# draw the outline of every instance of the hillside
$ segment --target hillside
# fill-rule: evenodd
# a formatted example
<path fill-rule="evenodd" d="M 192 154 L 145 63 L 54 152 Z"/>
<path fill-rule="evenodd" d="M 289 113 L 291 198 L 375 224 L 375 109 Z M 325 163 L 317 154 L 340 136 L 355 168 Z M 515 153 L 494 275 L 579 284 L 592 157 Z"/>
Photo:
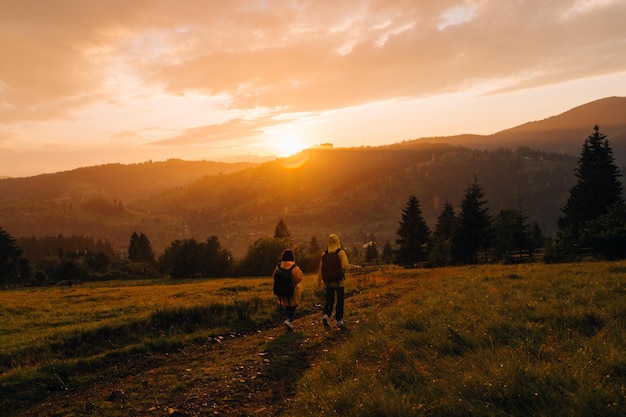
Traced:
<path fill-rule="evenodd" d="M 530 122 L 490 135 L 464 135 L 451 137 L 431 138 L 426 140 L 438 143 L 447 143 L 479 149 L 496 149 L 502 147 L 513 149 L 522 146 L 549 152 L 563 153 L 577 157 L 580 153 L 584 139 L 593 133 L 594 126 L 598 124 L 601 133 L 607 135 L 615 156 L 616 162 L 623 172 L 626 165 L 626 97 L 608 97 L 579 106 L 558 115 L 543 120 Z"/>
<path fill-rule="evenodd" d="M 184 186 L 202 177 L 234 172 L 256 165 L 251 163 L 227 163 L 207 161 L 186 161 L 173 159 L 163 162 L 149 162 L 127 165 L 116 163 L 82 168 L 56 173 L 23 178 L 8 178 L 0 179 L 0 201 L 15 199 L 60 199 L 68 197 L 75 198 L 115 198 L 123 201 L 130 200 L 164 192 L 176 187 Z"/>
<path fill-rule="evenodd" d="M 609 98 L 597 101 L 543 121 L 533 122 L 490 136 L 466 135 L 459 137 L 420 139 L 379 147 L 309 149 L 291 157 L 258 164 L 229 164 L 177 161 L 128 165 L 113 164 L 27 178 L 0 180 L 0 227 L 14 236 L 87 235 L 112 241 L 121 253 L 127 250 L 130 235 L 137 230 L 146 233 L 158 254 L 175 239 L 192 238 L 203 240 L 214 234 L 237 259 L 245 254 L 249 245 L 260 237 L 271 236 L 278 221 L 283 218 L 296 239 L 306 245 L 314 235 L 320 241 L 330 232 L 337 232 L 348 247 L 356 247 L 371 240 L 394 243 L 403 208 L 412 194 L 418 198 L 427 223 L 432 229 L 446 200 L 458 208 L 467 187 L 476 179 L 483 188 L 492 216 L 506 208 L 522 210 L 531 222 L 537 222 L 547 236 L 555 233 L 557 220 L 575 181 L 574 171 L 579 150 L 598 119 L 606 115 L 607 129 L 600 130 L 609 136 L 617 161 L 626 159 L 625 137 L 609 133 L 626 131 L 626 120 L 619 124 L 626 98 Z"/>
<path fill-rule="evenodd" d="M 467 187 L 476 177 L 484 187 L 487 200 L 496 209 L 522 207 L 533 221 L 540 221 L 547 230 L 555 222 L 573 181 L 574 158 L 530 152 L 482 152 L 445 145 L 417 144 L 400 150 L 393 147 L 353 149 L 309 150 L 291 158 L 273 162 L 219 178 L 207 177 L 191 185 L 144 202 L 144 208 L 157 207 L 169 216 L 185 218 L 190 231 L 202 236 L 201 231 L 217 233 L 226 247 L 245 250 L 238 242 L 251 242 L 256 238 L 270 235 L 279 219 L 283 218 L 294 235 L 307 244 L 312 235 L 320 239 L 332 231 L 337 231 L 346 243 L 357 246 L 374 238 L 383 243 L 388 240 L 394 242 L 402 211 L 410 195 L 417 195 L 427 223 L 433 228 L 445 200 L 458 206 Z"/>
<path fill-rule="evenodd" d="M 283 217 L 295 238 L 307 244 L 313 235 L 322 240 L 330 231 L 339 233 L 350 248 L 371 240 L 394 242 L 402 210 L 411 194 L 418 196 L 427 223 L 433 228 L 445 200 L 458 206 L 468 185 L 478 178 L 491 208 L 522 208 L 532 221 L 537 221 L 549 233 L 553 228 L 573 181 L 574 158 L 529 151 L 478 151 L 444 144 L 414 143 L 409 145 L 352 149 L 310 149 L 292 157 L 273 161 L 228 174 L 204 176 L 185 186 L 173 187 L 168 191 L 138 198 L 122 198 L 114 194 L 86 198 L 84 192 L 60 196 L 46 195 L 40 198 L 6 199 L 0 202 L 0 225 L 14 236 L 83 234 L 111 240 L 122 253 L 127 249 L 129 238 L 134 230 L 146 233 L 158 254 L 174 239 L 189 238 L 203 240 L 212 235 L 218 236 L 222 245 L 238 257 L 243 256 L 251 243 L 258 238 L 271 235 L 277 222 Z"/>

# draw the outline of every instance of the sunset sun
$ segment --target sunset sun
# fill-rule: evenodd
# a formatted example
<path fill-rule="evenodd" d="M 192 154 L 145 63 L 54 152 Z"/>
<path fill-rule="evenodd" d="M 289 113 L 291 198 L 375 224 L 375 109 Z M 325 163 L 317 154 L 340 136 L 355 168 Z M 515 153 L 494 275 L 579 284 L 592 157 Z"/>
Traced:
<path fill-rule="evenodd" d="M 274 137 L 273 135 L 272 144 L 276 154 L 281 157 L 287 157 L 295 154 L 301 151 L 307 147 L 307 146 L 299 135 L 292 132 L 283 133 L 277 134 Z"/>

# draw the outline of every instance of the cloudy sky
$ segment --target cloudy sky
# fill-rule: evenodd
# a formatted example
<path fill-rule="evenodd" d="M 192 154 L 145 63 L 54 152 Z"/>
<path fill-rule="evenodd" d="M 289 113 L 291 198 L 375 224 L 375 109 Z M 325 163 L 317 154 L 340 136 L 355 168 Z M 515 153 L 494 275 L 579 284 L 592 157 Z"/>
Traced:
<path fill-rule="evenodd" d="M 466 133 L 489 134 L 533 120 L 550 117 L 599 98 L 626 95 L 626 0 L 243 0 L 0 0 L 0 176 L 27 176 L 113 162 L 130 163 L 172 158 L 225 161 L 256 161 L 283 156 L 319 143 L 333 143 L 336 147 L 373 146 L 423 137 Z"/>

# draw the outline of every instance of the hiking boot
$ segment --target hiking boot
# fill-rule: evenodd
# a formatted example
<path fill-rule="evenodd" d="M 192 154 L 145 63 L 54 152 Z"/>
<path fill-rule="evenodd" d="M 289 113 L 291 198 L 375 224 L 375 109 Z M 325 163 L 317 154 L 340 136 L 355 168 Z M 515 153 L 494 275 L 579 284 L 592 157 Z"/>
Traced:
<path fill-rule="evenodd" d="M 284 325 L 286 326 L 289 331 L 293 331 L 294 329 L 294 327 L 292 323 L 289 319 L 287 319 L 284 321 Z"/>
<path fill-rule="evenodd" d="M 345 327 L 345 324 L 343 320 L 338 320 L 336 324 L 337 326 L 337 327 L 341 328 Z"/>
<path fill-rule="evenodd" d="M 324 326 L 328 326 L 329 325 L 328 320 L 329 318 L 327 314 L 324 314 L 322 319 Z"/>

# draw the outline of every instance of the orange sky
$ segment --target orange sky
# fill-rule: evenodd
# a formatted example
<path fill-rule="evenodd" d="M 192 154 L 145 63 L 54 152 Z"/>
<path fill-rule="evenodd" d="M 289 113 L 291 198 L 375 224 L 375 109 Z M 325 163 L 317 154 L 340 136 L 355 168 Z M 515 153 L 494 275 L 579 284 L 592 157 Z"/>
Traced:
<path fill-rule="evenodd" d="M 530 121 L 542 119 L 599 98 L 626 95 L 626 0 L 347 0 L 327 1 L 91 0 L 0 0 L 0 176 L 27 176 L 113 162 L 131 163 L 174 158 L 225 161 L 257 161 L 284 155 L 312 145 L 329 142 L 337 146 L 381 145 L 422 137 L 466 133 L 489 134 Z"/>

